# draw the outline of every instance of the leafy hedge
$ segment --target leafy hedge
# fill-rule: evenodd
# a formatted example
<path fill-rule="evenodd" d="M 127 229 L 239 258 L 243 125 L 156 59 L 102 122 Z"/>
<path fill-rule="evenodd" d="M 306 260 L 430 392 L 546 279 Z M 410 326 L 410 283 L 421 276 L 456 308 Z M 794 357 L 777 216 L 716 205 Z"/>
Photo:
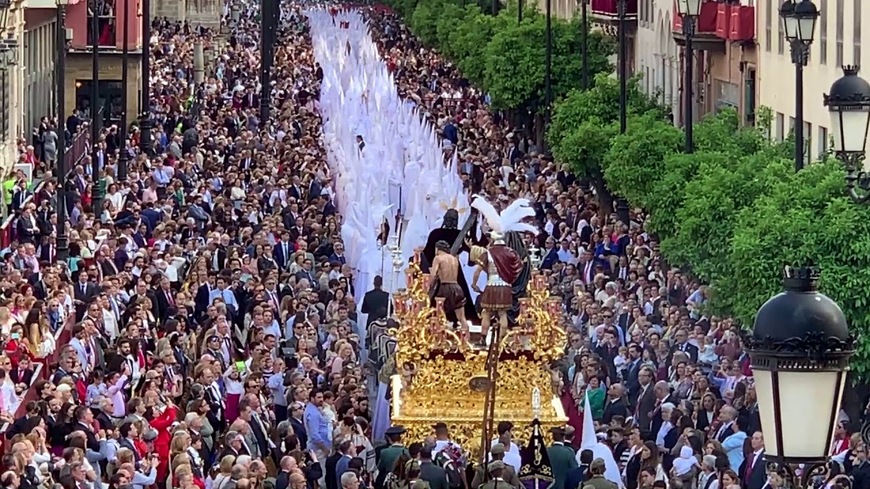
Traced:
<path fill-rule="evenodd" d="M 762 117 L 758 127 L 741 127 L 737 113 L 727 109 L 698 123 L 695 128 L 695 154 L 682 154 L 684 133 L 662 117 L 658 109 L 644 105 L 644 99 L 634 93 L 636 86 L 630 86 L 628 131 L 618 135 L 618 115 L 611 109 L 619 104 L 614 81 L 600 80 L 592 90 L 571 94 L 556 105 L 548 137 L 555 156 L 578 173 L 593 179 L 600 174 L 608 190 L 623 196 L 633 205 L 650 213 L 646 229 L 658 236 L 664 257 L 673 265 L 682 266 L 703 282 L 711 284 L 711 313 L 732 315 L 749 327 L 759 307 L 781 288 L 782 266 L 812 264 L 821 270 L 821 289 L 841 305 L 860 344 L 852 367 L 863 378 L 870 376 L 870 270 L 870 207 L 855 204 L 844 194 L 844 169 L 835 161 L 827 160 L 810 165 L 798 173 L 793 172 L 793 142 L 773 142 L 768 139 L 769 119 Z"/>

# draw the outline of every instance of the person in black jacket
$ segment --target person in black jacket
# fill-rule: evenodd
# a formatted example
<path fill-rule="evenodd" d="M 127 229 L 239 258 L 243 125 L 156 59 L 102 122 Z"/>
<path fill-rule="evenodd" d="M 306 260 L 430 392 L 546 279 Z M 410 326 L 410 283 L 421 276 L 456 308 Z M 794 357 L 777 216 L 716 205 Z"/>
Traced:
<path fill-rule="evenodd" d="M 383 285 L 383 278 L 378 275 L 374 277 L 373 284 L 374 288 L 366 293 L 363 299 L 361 310 L 362 314 L 368 314 L 366 326 L 379 319 L 386 318 L 389 313 L 389 294 L 381 289 Z"/>

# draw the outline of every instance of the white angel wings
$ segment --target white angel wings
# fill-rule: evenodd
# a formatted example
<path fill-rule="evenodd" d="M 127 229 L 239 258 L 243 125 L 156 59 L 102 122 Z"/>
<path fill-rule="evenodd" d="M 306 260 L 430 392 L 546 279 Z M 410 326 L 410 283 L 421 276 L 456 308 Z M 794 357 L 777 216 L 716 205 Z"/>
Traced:
<path fill-rule="evenodd" d="M 473 208 L 478 210 L 483 215 L 493 232 L 500 234 L 514 231 L 519 232 L 526 232 L 534 234 L 538 234 L 539 230 L 535 226 L 521 221 L 526 218 L 534 217 L 536 213 L 532 208 L 528 199 L 517 199 L 500 213 L 495 208 L 495 207 L 479 195 L 475 195 L 471 204 Z"/>

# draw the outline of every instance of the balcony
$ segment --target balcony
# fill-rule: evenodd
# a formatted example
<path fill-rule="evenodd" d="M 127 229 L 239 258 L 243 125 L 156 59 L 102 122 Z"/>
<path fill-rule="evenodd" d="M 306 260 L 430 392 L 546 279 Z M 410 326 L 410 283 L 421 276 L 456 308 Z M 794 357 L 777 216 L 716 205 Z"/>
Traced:
<path fill-rule="evenodd" d="M 701 4 L 701 9 L 695 25 L 695 32 L 692 38 L 693 48 L 701 50 L 719 52 L 724 52 L 725 46 L 725 38 L 718 36 L 718 32 L 727 33 L 730 28 L 730 12 L 727 4 L 708 0 Z M 682 17 L 674 15 L 672 28 L 674 40 L 681 45 L 685 43 L 685 35 L 683 31 L 683 21 Z M 722 19 L 720 19 L 720 9 L 722 13 Z M 677 12 L 676 5 L 673 11 Z"/>
<path fill-rule="evenodd" d="M 754 6 L 748 5 L 730 5 L 730 19 L 727 40 L 734 42 L 754 42 L 755 38 L 755 15 Z"/>
<path fill-rule="evenodd" d="M 92 0 L 71 2 L 67 8 L 66 27 L 73 29 L 73 37 L 70 44 L 71 51 L 90 51 L 95 39 L 101 51 L 120 51 L 123 47 L 123 36 L 124 14 L 125 8 L 131 8 L 128 18 L 128 26 L 129 48 L 134 51 L 138 50 L 140 45 L 140 25 L 141 21 L 136 4 L 138 0 L 96 0 L 96 9 Z M 96 28 L 94 24 L 94 14 L 96 14 Z"/>
<path fill-rule="evenodd" d="M 610 31 L 618 25 L 618 4 L 619 0 L 590 0 L 589 5 L 589 11 L 592 22 L 604 28 L 605 31 Z M 638 0 L 625 0 L 626 4 L 626 26 L 631 33 L 636 29 L 636 25 L 638 9 Z"/>

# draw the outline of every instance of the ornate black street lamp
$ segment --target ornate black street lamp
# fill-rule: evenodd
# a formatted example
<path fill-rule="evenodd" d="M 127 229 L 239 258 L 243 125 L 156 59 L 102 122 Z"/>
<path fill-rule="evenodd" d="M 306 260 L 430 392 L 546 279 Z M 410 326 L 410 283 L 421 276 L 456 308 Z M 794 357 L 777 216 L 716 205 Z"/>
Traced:
<path fill-rule="evenodd" d="M 695 30 L 695 21 L 700 14 L 701 4 L 701 0 L 677 0 L 678 13 L 682 18 L 683 32 L 685 37 L 684 90 L 684 118 L 685 140 L 685 152 L 689 154 L 693 153 L 693 121 L 694 117 L 693 112 L 693 84 L 694 58 L 692 38 Z"/>
<path fill-rule="evenodd" d="M 69 251 L 66 227 L 67 218 L 66 175 L 69 170 L 66 166 L 66 160 L 67 146 L 65 134 L 66 104 L 65 100 L 66 78 L 67 30 L 65 26 L 66 10 L 70 0 L 56 0 L 56 38 L 55 85 L 57 108 L 56 106 L 57 125 L 55 129 L 58 137 L 57 145 L 58 151 L 55 172 L 57 199 L 57 220 L 56 257 L 58 261 L 64 262 L 68 257 Z"/>
<path fill-rule="evenodd" d="M 766 462 L 779 462 L 789 476 L 794 477 L 793 466 L 797 464 L 809 464 L 804 473 L 805 480 L 812 473 L 817 465 L 826 461 L 837 421 L 850 358 L 854 352 L 854 341 L 841 308 L 831 299 L 818 291 L 819 273 L 811 268 L 794 269 L 787 266 L 784 275 L 784 291 L 769 299 L 757 312 L 753 330 L 745 339 L 755 382 L 762 431 L 764 435 Z M 804 479 L 800 487 L 807 487 Z"/>
<path fill-rule="evenodd" d="M 870 83 L 858 76 L 859 68 L 855 66 L 843 66 L 844 76 L 834 82 L 828 94 L 824 94 L 824 104 L 830 110 L 833 142 L 832 149 L 835 155 L 846 167 L 846 185 L 851 198 L 856 202 L 863 203 L 870 201 L 870 181 L 865 164 L 865 152 L 870 122 Z M 856 186 L 864 192 L 858 194 Z"/>
<path fill-rule="evenodd" d="M 795 94 L 795 125 L 794 129 L 795 141 L 795 168 L 798 172 L 804 167 L 805 147 L 803 105 L 803 68 L 807 65 L 810 45 L 813 41 L 815 28 L 819 15 L 818 7 L 810 0 L 786 0 L 779 9 L 785 38 L 789 42 L 792 62 L 795 66 L 796 79 Z"/>

